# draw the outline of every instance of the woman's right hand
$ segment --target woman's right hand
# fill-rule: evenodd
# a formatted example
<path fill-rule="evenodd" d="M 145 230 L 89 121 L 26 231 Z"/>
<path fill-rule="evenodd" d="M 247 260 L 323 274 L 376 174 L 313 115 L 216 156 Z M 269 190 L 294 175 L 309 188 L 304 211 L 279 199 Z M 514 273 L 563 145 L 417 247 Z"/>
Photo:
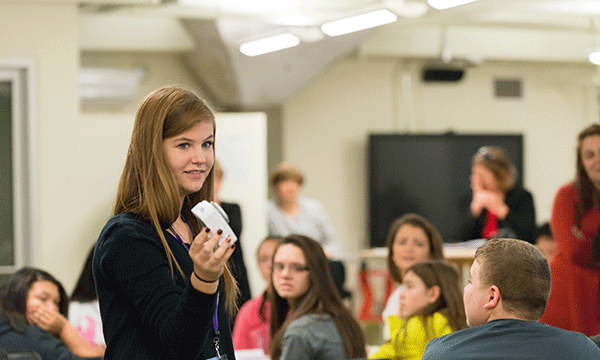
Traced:
<path fill-rule="evenodd" d="M 483 182 L 481 178 L 478 174 L 472 174 L 470 177 L 470 181 L 472 192 L 472 200 L 470 206 L 471 213 L 474 218 L 478 218 L 483 210 L 484 206 L 482 199 L 481 194 L 484 190 Z"/>
<path fill-rule="evenodd" d="M 221 238 L 222 231 L 218 230 L 209 239 L 210 230 L 206 227 L 196 237 L 190 247 L 189 254 L 194 264 L 194 274 L 192 274 L 192 278 L 196 277 L 197 279 L 209 284 L 215 283 L 220 277 L 224 270 L 226 262 L 233 253 L 235 246 L 231 246 L 231 239 L 229 236 L 220 246 L 216 246 Z"/>
<path fill-rule="evenodd" d="M 57 311 L 48 309 L 42 307 L 38 307 L 31 312 L 27 314 L 27 318 L 29 322 L 36 325 L 45 331 L 49 332 L 55 336 L 59 337 L 61 332 L 65 325 L 68 321 L 62 314 Z"/>

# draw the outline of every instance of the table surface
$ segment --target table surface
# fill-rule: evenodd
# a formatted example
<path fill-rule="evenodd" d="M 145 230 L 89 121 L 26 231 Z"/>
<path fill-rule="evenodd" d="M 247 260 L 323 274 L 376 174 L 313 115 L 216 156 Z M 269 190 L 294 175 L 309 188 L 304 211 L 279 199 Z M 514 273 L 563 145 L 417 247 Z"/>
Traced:
<path fill-rule="evenodd" d="M 476 251 L 476 247 L 468 246 L 453 245 L 449 246 L 443 246 L 444 256 L 449 260 L 473 260 Z M 380 248 L 363 249 L 359 251 L 360 258 L 365 259 L 386 259 L 388 252 L 387 248 L 383 247 L 378 247 Z"/>

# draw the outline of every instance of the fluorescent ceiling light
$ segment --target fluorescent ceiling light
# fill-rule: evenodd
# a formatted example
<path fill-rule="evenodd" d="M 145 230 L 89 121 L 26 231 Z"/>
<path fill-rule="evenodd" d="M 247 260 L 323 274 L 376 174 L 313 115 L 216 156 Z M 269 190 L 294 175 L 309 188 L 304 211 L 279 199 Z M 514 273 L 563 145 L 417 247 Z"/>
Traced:
<path fill-rule="evenodd" d="M 590 62 L 596 65 L 600 65 L 600 50 L 597 50 L 589 54 L 588 58 Z"/>
<path fill-rule="evenodd" d="M 300 43 L 300 39 L 296 36 L 290 33 L 282 34 L 266 38 L 245 43 L 240 46 L 240 51 L 244 54 L 248 56 L 255 56 L 288 48 L 298 45 Z"/>
<path fill-rule="evenodd" d="M 384 9 L 368 13 L 326 23 L 321 26 L 321 30 L 326 34 L 330 36 L 336 36 L 370 28 L 390 23 L 396 21 L 398 17 L 396 14 Z"/>
<path fill-rule="evenodd" d="M 439 10 L 442 10 L 462 5 L 473 2 L 478 0 L 427 0 L 428 4 L 432 7 Z"/>

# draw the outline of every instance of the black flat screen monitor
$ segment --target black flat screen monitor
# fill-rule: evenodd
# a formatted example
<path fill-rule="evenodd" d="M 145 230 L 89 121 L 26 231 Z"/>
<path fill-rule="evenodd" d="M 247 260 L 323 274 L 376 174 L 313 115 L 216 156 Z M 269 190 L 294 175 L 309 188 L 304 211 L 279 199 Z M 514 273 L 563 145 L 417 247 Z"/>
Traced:
<path fill-rule="evenodd" d="M 384 247 L 390 224 L 405 213 L 416 213 L 422 215 L 437 226 L 446 242 L 456 242 L 469 207 L 471 162 L 473 156 L 480 147 L 487 145 L 499 146 L 505 149 L 518 172 L 517 185 L 522 186 L 523 162 L 523 137 L 519 134 L 498 135 L 416 134 L 370 134 L 368 144 L 369 173 L 370 235 L 370 247 Z"/>

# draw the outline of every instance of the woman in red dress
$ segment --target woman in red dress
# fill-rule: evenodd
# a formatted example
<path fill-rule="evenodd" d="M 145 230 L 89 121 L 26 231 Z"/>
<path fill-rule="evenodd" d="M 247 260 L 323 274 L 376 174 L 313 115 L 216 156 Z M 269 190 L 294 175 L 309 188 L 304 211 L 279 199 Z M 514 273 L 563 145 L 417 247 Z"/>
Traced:
<path fill-rule="evenodd" d="M 588 336 L 600 333 L 600 295 L 599 291 L 600 273 L 598 264 L 592 260 L 591 244 L 600 223 L 600 125 L 594 124 L 581 131 L 578 138 L 576 178 L 573 182 L 563 185 L 555 195 L 551 218 L 551 229 L 557 244 L 557 250 L 550 264 L 552 279 L 552 289 L 545 313 L 540 322 L 542 322 L 568 330 L 581 332 Z"/>

